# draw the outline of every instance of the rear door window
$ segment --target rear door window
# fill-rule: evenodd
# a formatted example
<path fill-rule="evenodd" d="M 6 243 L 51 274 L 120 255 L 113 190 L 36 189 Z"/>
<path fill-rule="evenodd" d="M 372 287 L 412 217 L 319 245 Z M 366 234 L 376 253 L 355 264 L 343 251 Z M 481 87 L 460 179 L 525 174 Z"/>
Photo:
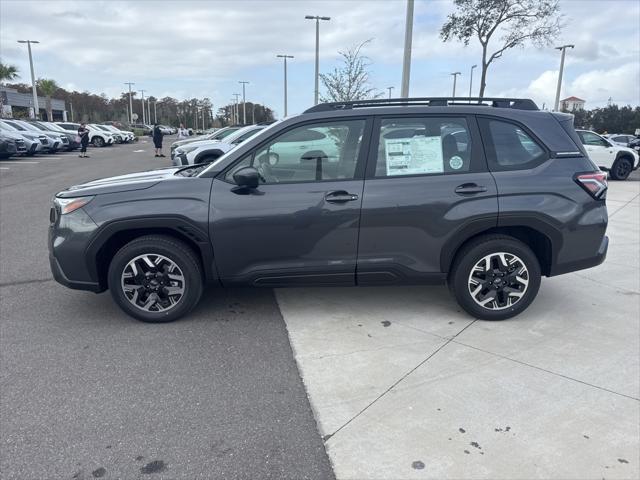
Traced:
<path fill-rule="evenodd" d="M 434 175 L 464 173 L 471 171 L 471 138 L 466 118 L 424 116 L 414 117 L 384 118 L 380 120 L 377 155 L 375 166 L 375 177 L 383 177 L 423 175 Z"/>

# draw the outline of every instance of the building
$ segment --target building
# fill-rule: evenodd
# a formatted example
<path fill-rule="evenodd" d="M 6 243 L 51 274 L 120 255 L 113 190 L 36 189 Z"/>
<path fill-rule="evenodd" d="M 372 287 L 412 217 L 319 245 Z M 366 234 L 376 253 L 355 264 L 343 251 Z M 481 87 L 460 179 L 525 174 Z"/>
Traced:
<path fill-rule="evenodd" d="M 579 98 L 574 96 L 570 96 L 560 101 L 561 112 L 562 111 L 570 112 L 580 110 L 584 110 L 585 100 Z"/>
<path fill-rule="evenodd" d="M 0 86 L 0 115 L 5 118 L 20 117 L 31 117 L 31 113 L 33 108 L 33 97 L 32 93 L 20 93 L 16 90 L 8 87 Z M 38 96 L 39 118 L 54 121 L 67 121 L 67 115 L 65 101 L 52 98 L 51 103 L 53 119 L 47 119 L 47 113 L 46 109 L 47 103 L 47 98 Z"/>

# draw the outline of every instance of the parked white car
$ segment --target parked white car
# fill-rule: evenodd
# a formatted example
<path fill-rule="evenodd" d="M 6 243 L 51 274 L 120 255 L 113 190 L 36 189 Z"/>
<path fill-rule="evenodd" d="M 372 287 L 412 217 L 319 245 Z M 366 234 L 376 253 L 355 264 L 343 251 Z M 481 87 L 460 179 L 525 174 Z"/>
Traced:
<path fill-rule="evenodd" d="M 94 125 L 89 124 L 85 126 L 89 129 L 89 140 L 93 145 L 98 147 L 111 146 L 115 141 L 113 136 L 111 133 L 98 128 Z M 77 132 L 81 125 L 77 123 L 65 122 L 55 122 L 60 126 L 66 130 L 78 133 Z"/>
<path fill-rule="evenodd" d="M 615 180 L 625 180 L 630 174 L 634 170 L 638 168 L 640 160 L 637 152 L 630 148 L 617 145 L 604 137 L 594 132 L 586 130 L 576 130 L 590 158 L 600 169 L 609 171 L 611 178 Z"/>
<path fill-rule="evenodd" d="M 119 129 L 117 127 L 110 125 L 99 125 L 102 127 L 106 128 L 106 130 L 114 134 L 119 135 L 123 138 L 123 142 L 127 143 L 135 140 L 135 136 L 132 131 L 127 131 Z"/>
<path fill-rule="evenodd" d="M 50 153 L 55 153 L 63 146 L 63 140 L 61 136 L 52 132 L 45 132 L 35 127 L 27 122 L 13 119 L 5 119 L 3 122 L 17 130 L 23 134 L 29 133 L 33 135 L 37 135 L 43 147 L 43 150 Z M 64 140 L 68 143 L 66 136 Z"/>
<path fill-rule="evenodd" d="M 20 131 L 20 130 L 5 123 L 0 120 L 0 131 L 6 136 L 19 141 L 23 141 L 26 147 L 25 155 L 31 156 L 44 150 L 44 145 L 43 141 L 46 141 L 46 137 L 35 132 Z"/>
<path fill-rule="evenodd" d="M 631 142 L 637 138 L 635 135 L 627 134 L 609 134 L 604 137 L 611 142 L 619 146 L 628 147 L 630 142 Z"/>
<path fill-rule="evenodd" d="M 252 125 L 240 129 L 224 138 L 224 141 L 210 140 L 195 141 L 182 146 L 175 149 L 174 156 L 172 160 L 174 165 L 178 166 L 185 165 L 192 165 L 202 163 L 210 163 L 229 151 L 242 142 L 256 134 L 265 128 L 265 126 L 259 125 Z"/>

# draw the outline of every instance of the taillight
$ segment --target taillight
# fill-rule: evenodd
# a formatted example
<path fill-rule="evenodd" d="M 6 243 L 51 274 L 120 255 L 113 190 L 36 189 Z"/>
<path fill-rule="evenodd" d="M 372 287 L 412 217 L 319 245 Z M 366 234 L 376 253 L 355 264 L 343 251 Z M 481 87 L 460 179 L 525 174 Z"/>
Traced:
<path fill-rule="evenodd" d="M 591 195 L 594 199 L 602 199 L 608 187 L 607 180 L 607 172 L 597 171 L 599 172 L 583 173 L 577 174 L 574 178 L 577 183 Z"/>

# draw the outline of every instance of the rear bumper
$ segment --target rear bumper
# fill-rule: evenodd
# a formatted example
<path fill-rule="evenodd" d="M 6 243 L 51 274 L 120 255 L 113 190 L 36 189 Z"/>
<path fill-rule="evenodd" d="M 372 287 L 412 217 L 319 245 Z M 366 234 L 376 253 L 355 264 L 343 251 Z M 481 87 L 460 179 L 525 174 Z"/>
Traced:
<path fill-rule="evenodd" d="M 566 263 L 554 265 L 552 268 L 549 276 L 554 276 L 585 269 L 591 268 L 602 264 L 606 258 L 606 255 L 608 250 L 609 240 L 605 234 L 598 250 L 594 256 Z"/>

